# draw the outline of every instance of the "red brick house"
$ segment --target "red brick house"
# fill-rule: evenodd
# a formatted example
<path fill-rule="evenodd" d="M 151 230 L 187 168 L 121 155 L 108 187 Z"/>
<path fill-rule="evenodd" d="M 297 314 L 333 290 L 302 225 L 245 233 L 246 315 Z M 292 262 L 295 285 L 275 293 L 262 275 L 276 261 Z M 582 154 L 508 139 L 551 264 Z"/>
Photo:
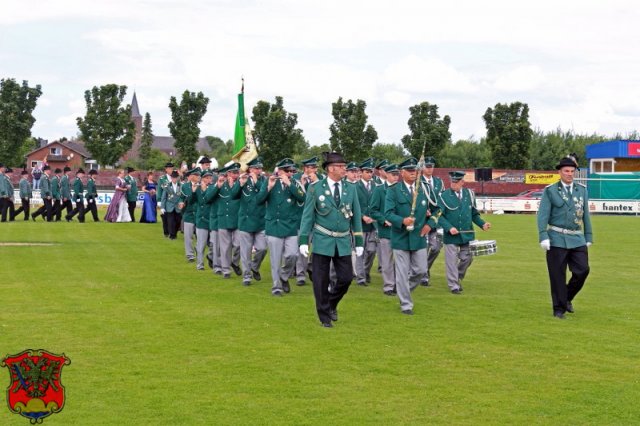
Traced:
<path fill-rule="evenodd" d="M 86 149 L 82 143 L 66 141 L 54 141 L 38 148 L 28 153 L 26 157 L 26 162 L 27 170 L 31 170 L 34 166 L 42 167 L 45 161 L 52 169 L 68 166 L 73 170 L 84 167 L 85 171 L 95 167 L 95 162 L 91 159 L 91 155 Z"/>

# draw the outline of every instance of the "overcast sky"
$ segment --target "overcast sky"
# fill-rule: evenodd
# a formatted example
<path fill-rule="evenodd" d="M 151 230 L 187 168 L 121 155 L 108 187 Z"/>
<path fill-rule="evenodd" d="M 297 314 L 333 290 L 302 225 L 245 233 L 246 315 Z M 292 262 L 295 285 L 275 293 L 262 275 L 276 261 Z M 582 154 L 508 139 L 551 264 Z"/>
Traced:
<path fill-rule="evenodd" d="M 423 101 L 438 104 L 441 115 L 451 115 L 453 140 L 486 135 L 481 117 L 488 106 L 522 100 L 530 105 L 532 126 L 545 130 L 560 128 L 581 133 L 624 134 L 640 128 L 640 29 L 640 5 L 633 1 L 438 1 L 264 0 L 260 1 L 224 0 L 0 0 L 0 77 L 42 85 L 43 94 L 38 103 L 33 135 L 51 140 L 77 135 L 76 117 L 85 115 L 84 91 L 96 85 L 115 83 L 128 86 L 127 103 L 136 90 L 141 113 L 150 112 L 155 135 L 168 135 L 169 97 L 178 96 L 185 90 L 201 91 L 211 99 L 200 133 L 230 139 L 233 135 L 240 78 L 244 75 L 247 116 L 258 100 L 274 101 L 275 96 L 283 96 L 286 110 L 297 113 L 300 127 L 311 144 L 328 143 L 332 103 L 339 97 L 366 100 L 369 122 L 377 129 L 380 142 L 397 143 L 407 131 L 408 107 Z"/>

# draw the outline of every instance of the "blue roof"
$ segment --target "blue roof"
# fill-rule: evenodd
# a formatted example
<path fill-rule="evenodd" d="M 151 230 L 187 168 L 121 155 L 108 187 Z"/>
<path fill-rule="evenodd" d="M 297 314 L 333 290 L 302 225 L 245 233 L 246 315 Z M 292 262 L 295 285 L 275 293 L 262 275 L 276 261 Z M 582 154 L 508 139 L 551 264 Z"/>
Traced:
<path fill-rule="evenodd" d="M 629 143 L 640 143 L 640 141 L 634 140 L 613 140 L 611 141 L 606 141 L 586 146 L 586 156 L 588 160 L 602 158 L 637 158 L 637 156 L 629 156 Z"/>

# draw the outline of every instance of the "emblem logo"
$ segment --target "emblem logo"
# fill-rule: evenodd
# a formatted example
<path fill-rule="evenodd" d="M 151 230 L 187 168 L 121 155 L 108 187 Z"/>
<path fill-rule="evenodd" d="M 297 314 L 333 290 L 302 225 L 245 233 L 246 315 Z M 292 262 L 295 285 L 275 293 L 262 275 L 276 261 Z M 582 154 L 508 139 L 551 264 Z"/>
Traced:
<path fill-rule="evenodd" d="M 321 202 L 325 200 L 325 196 L 324 195 L 320 195 L 318 198 Z"/>
<path fill-rule="evenodd" d="M 71 363 L 70 359 L 63 354 L 59 355 L 53 354 L 45 350 L 27 350 L 15 355 L 7 355 L 2 361 L 0 366 L 8 368 L 10 377 L 10 383 L 7 389 L 7 401 L 10 411 L 29 419 L 32 424 L 42 423 L 44 419 L 52 414 L 60 412 L 64 406 L 65 398 L 65 389 L 61 382 L 61 371 L 63 366 Z"/>

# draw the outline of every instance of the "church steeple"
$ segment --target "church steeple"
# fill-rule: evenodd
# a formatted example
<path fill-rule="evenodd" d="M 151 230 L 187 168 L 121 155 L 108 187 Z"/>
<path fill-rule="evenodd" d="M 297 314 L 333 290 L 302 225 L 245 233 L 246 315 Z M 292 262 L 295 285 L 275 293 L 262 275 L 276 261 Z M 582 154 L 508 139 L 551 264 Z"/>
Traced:
<path fill-rule="evenodd" d="M 136 94 L 134 90 L 133 98 L 131 104 L 131 117 L 134 118 L 142 117 L 139 111 L 139 109 Z"/>

